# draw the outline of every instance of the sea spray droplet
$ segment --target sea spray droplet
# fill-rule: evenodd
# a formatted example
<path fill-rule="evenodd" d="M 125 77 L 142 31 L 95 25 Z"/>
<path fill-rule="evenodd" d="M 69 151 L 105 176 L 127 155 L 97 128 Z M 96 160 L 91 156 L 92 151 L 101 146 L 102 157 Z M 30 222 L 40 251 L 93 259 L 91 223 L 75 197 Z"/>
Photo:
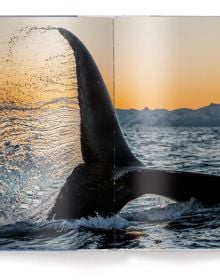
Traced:
<path fill-rule="evenodd" d="M 44 219 L 51 208 L 60 189 L 69 175 L 76 166 L 82 162 L 80 140 L 80 121 L 78 99 L 78 90 L 76 74 L 74 53 L 67 42 L 53 26 L 44 28 L 35 26 L 18 29 L 12 34 L 8 44 L 8 55 L 0 58 L 1 67 L 0 76 L 0 95 L 0 128 L 1 132 L 0 157 L 2 163 L 0 178 L 1 183 L 0 190 L 4 194 L 0 209 L 3 214 L 1 220 L 2 224 L 25 219 L 34 215 L 40 218 Z"/>

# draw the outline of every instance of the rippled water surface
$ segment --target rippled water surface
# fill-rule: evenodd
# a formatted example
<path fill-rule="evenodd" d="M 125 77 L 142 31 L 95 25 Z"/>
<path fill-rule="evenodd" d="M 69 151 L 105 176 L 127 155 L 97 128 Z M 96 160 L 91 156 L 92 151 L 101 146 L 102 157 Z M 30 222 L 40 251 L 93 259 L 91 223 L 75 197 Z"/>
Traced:
<path fill-rule="evenodd" d="M 33 110 L 1 110 L 0 115 L 1 138 L 0 151 L 0 196 L 1 200 L 0 211 L 0 249 L 67 250 L 86 248 L 204 248 L 220 248 L 220 208 L 204 208 L 195 200 L 185 203 L 174 203 L 166 199 L 154 196 L 144 196 L 128 204 L 117 216 L 106 218 L 98 216 L 93 218 L 73 220 L 46 221 L 46 215 L 51 208 L 60 189 L 73 168 L 73 162 L 80 161 L 80 157 L 75 154 L 76 149 L 75 145 L 79 145 L 79 137 L 72 132 L 74 127 L 79 125 L 78 114 L 72 107 L 62 106 L 57 109 Z M 124 133 L 127 140 L 136 156 L 145 163 L 146 167 L 201 172 L 220 175 L 220 128 L 160 128 L 152 127 L 141 130 L 133 128 L 126 129 Z"/>

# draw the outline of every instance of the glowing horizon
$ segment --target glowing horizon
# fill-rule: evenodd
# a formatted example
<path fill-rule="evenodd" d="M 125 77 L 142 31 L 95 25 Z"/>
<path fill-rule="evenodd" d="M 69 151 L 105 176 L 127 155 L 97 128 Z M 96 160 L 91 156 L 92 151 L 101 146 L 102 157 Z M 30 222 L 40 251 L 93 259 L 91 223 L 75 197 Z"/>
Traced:
<path fill-rule="evenodd" d="M 151 107 L 145 106 L 141 108 L 125 107 L 127 108 L 115 107 L 116 110 L 137 110 L 141 111 L 145 109 L 148 109 L 152 111 L 155 110 L 161 110 L 174 111 L 180 109 L 184 109 L 195 110 L 205 107 L 207 107 L 214 104 L 215 105 L 220 105 L 220 103 L 216 103 L 212 102 L 211 103 L 200 106 L 195 108 L 185 107 L 181 107 L 170 109 L 165 108 L 161 107 L 149 108 Z"/>

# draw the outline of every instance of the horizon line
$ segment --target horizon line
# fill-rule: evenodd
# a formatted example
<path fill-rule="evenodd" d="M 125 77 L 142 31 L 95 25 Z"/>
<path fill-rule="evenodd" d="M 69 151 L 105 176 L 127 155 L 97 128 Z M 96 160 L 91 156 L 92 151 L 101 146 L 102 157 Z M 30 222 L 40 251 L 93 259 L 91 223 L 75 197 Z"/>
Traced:
<path fill-rule="evenodd" d="M 183 109 L 190 110 L 198 110 L 202 108 L 211 106 L 216 105 L 220 105 L 220 103 L 214 103 L 212 102 L 207 105 L 201 106 L 196 108 L 184 107 L 179 107 L 174 109 L 160 108 L 153 108 L 153 109 L 146 106 L 141 109 L 135 108 L 124 108 L 116 107 L 115 110 L 133 110 L 142 111 L 146 109 L 151 110 L 149 111 L 159 110 L 174 111 Z"/>

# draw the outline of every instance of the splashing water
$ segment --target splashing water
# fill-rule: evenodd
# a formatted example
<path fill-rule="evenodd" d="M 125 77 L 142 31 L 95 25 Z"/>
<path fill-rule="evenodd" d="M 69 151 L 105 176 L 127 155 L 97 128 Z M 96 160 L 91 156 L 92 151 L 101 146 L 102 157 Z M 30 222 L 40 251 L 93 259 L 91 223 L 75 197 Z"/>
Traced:
<path fill-rule="evenodd" d="M 1 57 L 0 62 L 2 69 L 0 73 L 0 127 L 1 131 L 0 154 L 0 193 L 1 201 L 0 210 L 1 214 L 0 223 L 16 222 L 35 215 L 44 219 L 51 208 L 60 189 L 64 184 L 66 179 L 77 165 L 82 162 L 80 140 L 80 121 L 78 99 L 78 91 L 74 53 L 67 42 L 60 34 L 56 28 L 49 27 L 45 28 L 29 27 L 20 29 L 11 35 L 8 45 L 7 56 Z"/>

